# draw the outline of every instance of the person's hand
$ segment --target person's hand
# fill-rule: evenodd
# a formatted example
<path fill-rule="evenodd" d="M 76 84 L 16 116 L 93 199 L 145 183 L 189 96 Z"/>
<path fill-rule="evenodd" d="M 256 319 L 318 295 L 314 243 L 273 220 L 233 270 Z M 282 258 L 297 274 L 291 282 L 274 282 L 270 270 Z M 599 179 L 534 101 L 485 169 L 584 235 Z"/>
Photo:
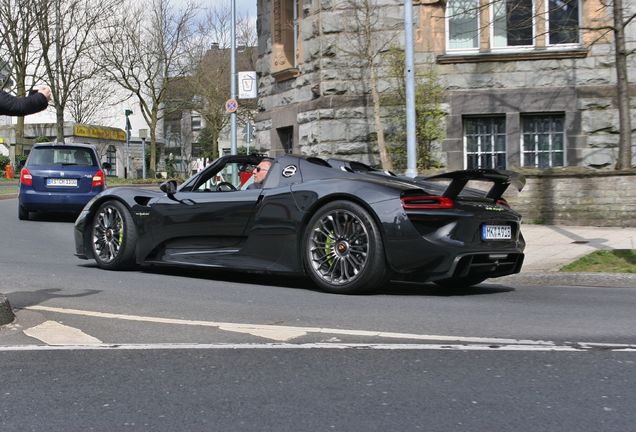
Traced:
<path fill-rule="evenodd" d="M 38 92 L 44 95 L 47 99 L 49 102 L 51 99 L 51 90 L 49 86 L 43 85 L 38 89 Z"/>

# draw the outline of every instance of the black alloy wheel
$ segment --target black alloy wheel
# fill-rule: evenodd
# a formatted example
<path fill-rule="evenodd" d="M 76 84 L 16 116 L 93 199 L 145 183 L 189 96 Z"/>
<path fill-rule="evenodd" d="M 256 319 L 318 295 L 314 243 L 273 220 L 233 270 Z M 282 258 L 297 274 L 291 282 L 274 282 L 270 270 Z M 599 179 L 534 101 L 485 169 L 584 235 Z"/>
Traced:
<path fill-rule="evenodd" d="M 355 294 L 373 291 L 387 283 L 390 273 L 387 268 L 383 244 L 380 232 L 375 221 L 365 209 L 355 203 L 347 201 L 333 201 L 318 209 L 309 222 L 304 237 L 303 248 L 305 269 L 312 280 L 318 287 L 327 292 L 343 294 Z"/>
<path fill-rule="evenodd" d="M 104 203 L 99 207 L 92 219 L 90 231 L 91 245 L 94 257 L 99 267 L 111 270 L 118 270 L 131 267 L 134 263 L 134 251 L 137 240 L 137 231 L 127 206 L 118 201 L 112 200 Z"/>

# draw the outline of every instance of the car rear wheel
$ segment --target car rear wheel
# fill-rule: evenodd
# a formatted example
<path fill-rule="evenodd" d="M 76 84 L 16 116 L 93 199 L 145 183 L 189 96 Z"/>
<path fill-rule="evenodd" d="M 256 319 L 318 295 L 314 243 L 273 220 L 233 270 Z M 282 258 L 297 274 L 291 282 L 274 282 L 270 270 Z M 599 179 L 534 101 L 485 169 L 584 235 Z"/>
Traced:
<path fill-rule="evenodd" d="M 91 229 L 91 245 L 94 257 L 99 267 L 111 270 L 118 270 L 131 267 L 134 263 L 134 251 L 137 240 L 137 231 L 128 208 L 119 201 L 112 200 L 104 203 L 99 207 L 92 220 Z"/>
<path fill-rule="evenodd" d="M 452 278 L 435 281 L 434 283 L 444 288 L 464 288 L 473 286 L 478 284 L 482 282 L 488 278 L 484 277 L 479 277 L 464 277 Z"/>
<path fill-rule="evenodd" d="M 27 208 L 21 205 L 18 205 L 18 219 L 21 220 L 29 220 L 29 212 Z"/>
<path fill-rule="evenodd" d="M 304 251 L 304 264 L 309 277 L 324 291 L 343 294 L 355 294 L 372 291 L 384 285 L 390 278 L 386 263 L 383 242 L 377 225 L 369 213 L 359 205 L 346 201 L 334 201 L 320 208 L 309 221 L 304 237 L 303 247 Z"/>

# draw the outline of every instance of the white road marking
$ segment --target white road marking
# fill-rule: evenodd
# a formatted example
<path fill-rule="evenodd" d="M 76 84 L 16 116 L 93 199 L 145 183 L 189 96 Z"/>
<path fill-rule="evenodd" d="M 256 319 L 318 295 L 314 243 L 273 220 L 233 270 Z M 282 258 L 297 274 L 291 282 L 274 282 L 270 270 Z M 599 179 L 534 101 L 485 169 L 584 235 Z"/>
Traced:
<path fill-rule="evenodd" d="M 121 314 L 106 313 L 102 312 L 52 307 L 37 305 L 28 307 L 27 310 L 54 312 L 54 313 L 133 321 L 192 326 L 215 327 L 224 330 L 245 333 L 276 340 L 285 341 L 311 333 L 330 334 L 367 337 L 377 337 L 393 339 L 399 339 L 471 343 L 494 344 L 502 345 L 513 344 L 542 345 L 553 346 L 554 342 L 548 341 L 500 338 L 469 337 L 457 336 L 426 335 L 420 334 L 359 330 L 313 327 L 302 327 L 220 322 L 177 319 Z"/>
<path fill-rule="evenodd" d="M 36 305 L 25 309 L 99 318 L 155 323 L 193 326 L 214 327 L 227 331 L 246 333 L 283 342 L 311 333 L 384 338 L 389 339 L 422 341 L 453 342 L 449 344 L 421 343 L 408 344 L 402 343 L 388 344 L 328 343 L 287 344 L 283 343 L 241 344 L 107 344 L 88 346 L 87 349 L 197 349 L 308 348 L 324 348 L 389 349 L 470 350 L 498 350 L 509 351 L 513 350 L 534 351 L 588 351 L 593 350 L 635 352 L 636 345 L 630 344 L 597 343 L 581 342 L 569 342 L 559 345 L 552 341 L 500 338 L 450 336 L 359 330 L 354 330 L 314 327 L 303 327 L 268 325 L 190 320 L 108 313 L 102 312 L 52 307 Z M 40 349 L 34 346 L 34 350 Z"/>
<path fill-rule="evenodd" d="M 79 346 L 75 345 L 61 346 L 28 345 L 16 346 L 0 346 L 0 352 L 9 351 L 61 351 L 84 350 L 187 350 L 191 349 L 210 350 L 267 349 L 336 349 L 345 350 L 349 349 L 360 350 L 437 350 L 460 351 L 522 351 L 543 352 L 547 351 L 558 352 L 576 352 L 591 351 L 591 347 L 563 345 L 559 346 L 531 345 L 501 345 L 497 346 L 477 344 L 391 344 L 331 343 L 312 343 L 300 344 L 276 343 L 215 344 L 106 344 Z M 613 346 L 603 351 L 624 352 L 636 352 L 636 346 L 625 347 Z"/>
<path fill-rule="evenodd" d="M 102 344 L 102 341 L 87 334 L 78 329 L 64 325 L 54 321 L 46 321 L 40 325 L 24 330 L 24 334 L 37 339 L 49 345 L 61 346 L 78 345 L 86 346 Z"/>

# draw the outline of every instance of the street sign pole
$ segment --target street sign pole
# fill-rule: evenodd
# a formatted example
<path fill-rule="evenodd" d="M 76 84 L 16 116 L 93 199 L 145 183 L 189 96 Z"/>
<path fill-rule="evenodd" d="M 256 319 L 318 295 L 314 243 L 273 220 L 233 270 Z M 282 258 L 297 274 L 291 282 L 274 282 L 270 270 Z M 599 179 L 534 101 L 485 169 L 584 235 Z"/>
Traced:
<path fill-rule="evenodd" d="M 230 98 L 235 100 L 237 96 L 236 93 L 236 19 L 236 0 L 232 0 L 231 9 L 231 47 L 230 51 L 231 55 L 231 84 L 230 91 L 231 93 Z M 231 145 L 231 155 L 237 155 L 237 115 L 235 111 L 230 113 L 231 127 L 230 135 Z"/>
<path fill-rule="evenodd" d="M 414 48 L 413 37 L 413 11 L 412 0 L 404 0 L 405 52 L 405 70 L 406 92 L 407 154 L 407 169 L 405 174 L 410 177 L 417 177 L 417 169 L 416 162 L 417 156 L 416 152 L 415 101 L 414 70 L 414 65 L 413 52 Z"/>

